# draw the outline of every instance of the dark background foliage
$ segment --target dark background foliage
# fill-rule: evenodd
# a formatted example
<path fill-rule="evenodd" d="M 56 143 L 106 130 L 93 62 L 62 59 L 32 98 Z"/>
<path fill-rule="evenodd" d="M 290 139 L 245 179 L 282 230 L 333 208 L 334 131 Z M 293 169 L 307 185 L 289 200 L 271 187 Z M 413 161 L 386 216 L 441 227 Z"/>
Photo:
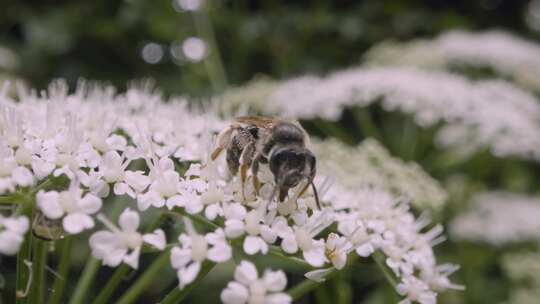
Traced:
<path fill-rule="evenodd" d="M 525 23 L 527 1 L 504 1 L 500 0 L 452 1 L 433 0 L 427 1 L 367 1 L 339 0 L 335 1 L 208 1 L 207 9 L 214 31 L 228 81 L 237 86 L 259 74 L 266 74 L 278 79 L 307 72 L 322 73 L 358 63 L 363 52 L 375 43 L 385 39 L 407 39 L 434 35 L 449 28 L 462 28 L 474 30 L 489 28 L 504 28 L 525 36 L 534 36 Z M 197 34 L 191 14 L 174 8 L 170 0 L 149 1 L 137 0 L 98 0 L 94 1 L 62 0 L 29 1 L 25 0 L 2 0 L 0 15 L 0 44 L 9 47 L 19 55 L 19 64 L 14 73 L 30 82 L 33 87 L 44 88 L 51 79 L 61 77 L 74 84 L 79 77 L 108 81 L 122 88 L 129 79 L 152 77 L 166 93 L 209 94 L 209 80 L 201 63 L 191 63 L 174 59 L 168 51 L 170 46 Z M 163 59 L 158 64 L 148 64 L 141 57 L 141 49 L 147 42 L 158 42 L 165 50 Z"/>

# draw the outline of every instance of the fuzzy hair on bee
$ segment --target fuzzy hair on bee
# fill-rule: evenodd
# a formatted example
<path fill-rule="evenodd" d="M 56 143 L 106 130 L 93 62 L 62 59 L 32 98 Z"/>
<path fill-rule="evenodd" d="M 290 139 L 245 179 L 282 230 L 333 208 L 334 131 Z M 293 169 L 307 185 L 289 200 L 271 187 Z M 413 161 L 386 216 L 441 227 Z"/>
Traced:
<path fill-rule="evenodd" d="M 239 173 L 242 187 L 242 195 L 245 199 L 245 185 L 248 169 L 251 169 L 253 186 L 257 195 L 261 186 L 257 175 L 261 164 L 267 164 L 274 177 L 275 186 L 269 198 L 272 201 L 277 194 L 280 202 L 284 201 L 288 195 L 289 189 L 294 188 L 300 185 L 299 190 L 294 194 L 295 198 L 303 194 L 311 184 L 317 206 L 321 209 L 317 190 L 313 182 L 316 174 L 316 157 L 307 147 L 309 143 L 309 136 L 297 121 L 288 121 L 277 118 L 251 116 L 249 117 L 238 117 L 231 124 L 218 135 L 216 147 L 210 157 L 214 161 L 222 152 L 226 150 L 226 159 L 229 171 L 233 176 Z"/>

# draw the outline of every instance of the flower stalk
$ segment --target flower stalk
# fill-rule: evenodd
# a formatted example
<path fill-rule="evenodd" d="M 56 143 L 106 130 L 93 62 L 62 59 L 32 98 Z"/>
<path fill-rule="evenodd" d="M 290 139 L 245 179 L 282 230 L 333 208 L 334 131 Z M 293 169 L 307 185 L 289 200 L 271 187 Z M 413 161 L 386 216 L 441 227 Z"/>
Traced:
<path fill-rule="evenodd" d="M 67 281 L 71 259 L 71 254 L 73 242 L 73 236 L 67 236 L 63 242 L 60 260 L 57 270 L 58 276 L 57 276 L 53 285 L 53 291 L 51 299 L 49 304 L 60 304 L 62 299 L 63 294 L 65 285 Z"/>
<path fill-rule="evenodd" d="M 199 284 L 214 267 L 216 264 L 208 261 L 203 263 L 201 270 L 196 280 L 189 285 L 182 289 L 181 289 L 176 286 L 167 294 L 163 300 L 158 303 L 165 304 L 172 304 L 179 303 L 195 288 L 199 285 Z"/>
<path fill-rule="evenodd" d="M 46 287 L 45 274 L 45 268 L 47 261 L 48 245 L 46 241 L 36 238 L 34 241 L 32 263 L 32 273 L 33 273 L 31 286 L 28 298 L 29 303 L 41 303 L 45 301 L 45 296 L 44 292 Z"/>
<path fill-rule="evenodd" d="M 125 278 L 125 277 L 131 269 L 128 265 L 122 264 L 116 269 L 111 277 L 107 282 L 104 287 L 99 293 L 98 295 L 92 303 L 95 304 L 103 304 L 107 303 L 114 292 L 119 285 Z"/>
<path fill-rule="evenodd" d="M 161 270 L 169 263 L 170 257 L 170 250 L 166 250 L 157 257 L 154 261 L 145 271 L 131 286 L 117 302 L 119 304 L 127 304 L 135 302 L 142 292 L 144 292 L 146 289 L 152 282 L 156 276 L 160 274 Z"/>
<path fill-rule="evenodd" d="M 69 302 L 70 304 L 74 304 L 81 303 L 86 296 L 87 293 L 100 266 L 101 266 L 101 262 L 97 259 L 92 256 L 88 261 L 79 280 L 74 292 Z"/>
<path fill-rule="evenodd" d="M 16 285 L 16 303 L 27 303 L 27 296 L 28 296 L 26 292 L 28 284 L 32 283 L 28 281 L 31 279 L 30 275 L 31 269 L 25 263 L 31 260 L 33 235 L 31 231 L 28 231 L 24 237 L 24 241 L 17 255 L 17 262 Z M 27 200 L 22 199 L 20 204 L 18 210 L 17 208 L 17 213 L 31 218 L 34 210 L 35 205 L 32 200 L 25 199 Z"/>

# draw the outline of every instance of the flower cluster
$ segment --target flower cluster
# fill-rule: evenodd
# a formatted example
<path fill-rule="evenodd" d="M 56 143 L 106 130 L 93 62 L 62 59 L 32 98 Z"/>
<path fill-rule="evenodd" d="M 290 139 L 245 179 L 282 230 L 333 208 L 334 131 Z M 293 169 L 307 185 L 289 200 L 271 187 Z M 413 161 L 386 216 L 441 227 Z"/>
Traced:
<path fill-rule="evenodd" d="M 442 123 L 443 127 L 437 134 L 436 143 L 444 147 L 455 147 L 464 152 L 473 152 L 487 146 L 495 156 L 515 156 L 527 159 L 540 160 L 540 139 L 537 135 L 540 129 L 540 107 L 536 97 L 505 81 L 472 81 L 458 75 L 409 67 L 358 67 L 332 73 L 324 77 L 308 76 L 298 77 L 282 82 L 264 82 L 264 95 L 253 99 L 253 107 L 265 113 L 272 113 L 288 117 L 307 119 L 320 118 L 337 121 L 347 107 L 366 107 L 379 101 L 385 111 L 399 111 L 413 116 L 415 123 L 422 127 L 431 127 Z M 239 93 L 224 95 L 225 101 L 235 102 L 240 99 Z"/>
<path fill-rule="evenodd" d="M 520 194 L 504 192 L 488 192 L 479 194 L 472 198 L 471 210 L 458 216 L 451 222 L 450 231 L 453 238 L 458 239 L 476 242 L 486 242 L 490 244 L 499 246 L 516 242 L 539 241 L 540 221 L 537 220 L 540 216 L 540 199 Z"/>
<path fill-rule="evenodd" d="M 5 217 L 0 214 L 0 254 L 7 255 L 13 255 L 17 253 L 23 241 L 25 235 L 29 228 L 29 222 L 28 218 L 24 216 L 15 217 Z"/>
<path fill-rule="evenodd" d="M 384 42 L 372 48 L 365 56 L 370 64 L 382 65 L 404 65 L 431 68 L 443 68 L 463 65 L 481 68 L 485 67 L 490 68 L 499 74 L 509 77 L 521 85 L 536 91 L 540 91 L 540 45 L 534 42 L 523 39 L 506 32 L 498 31 L 493 31 L 473 33 L 461 31 L 449 31 L 431 40 L 417 40 L 405 43 Z"/>
<path fill-rule="evenodd" d="M 316 180 L 323 208 L 318 208 L 311 190 L 303 192 L 300 185 L 290 191 L 284 202 L 274 200 L 274 178 L 267 165 L 261 166 L 258 177 L 261 186 L 258 192 L 254 189 L 251 174 L 243 186 L 239 177 L 229 175 L 224 155 L 212 162 L 208 156 L 212 148 L 212 137 L 227 125 L 212 109 L 200 110 L 189 106 L 184 99 L 174 99 L 164 102 L 160 96 L 146 88 L 131 88 L 125 94 L 116 95 L 113 89 L 83 85 L 73 94 L 68 94 L 66 85 L 57 81 L 41 97 L 21 90 L 17 101 L 1 95 L 0 143 L 3 149 L 1 163 L 3 200 L 16 192 L 36 193 L 36 207 L 47 219 L 61 224 L 65 233 L 75 234 L 94 229 L 100 222 L 106 229 L 92 232 L 89 241 L 93 256 L 112 268 L 124 263 L 136 269 L 144 246 L 151 246 L 154 250 L 170 252 L 171 267 L 176 270 L 180 289 L 189 285 L 199 276 L 203 263 L 223 263 L 233 259 L 233 245 L 241 248 L 247 256 L 264 255 L 273 250 L 310 266 L 314 270 L 306 275 L 321 282 L 328 273 L 343 268 L 353 255 L 364 258 L 381 251 L 388 265 L 399 280 L 397 291 L 409 302 L 434 303 L 438 291 L 462 288 L 449 282 L 448 277 L 456 268 L 451 265 L 437 265 L 432 247 L 444 240 L 441 226 L 428 227 L 430 220 L 426 213 L 416 220 L 406 198 L 431 197 L 434 193 L 422 194 L 416 192 L 438 192 L 436 186 L 401 188 L 402 193 L 391 193 L 389 189 L 358 181 L 357 187 L 338 180 L 332 184 L 331 179 L 319 173 Z M 283 303 L 290 302 L 290 297 L 283 293 L 286 283 L 284 273 L 267 271 L 260 279 L 252 263 L 242 262 L 235 273 L 235 278 L 222 293 L 223 302 Z M 140 214 L 152 209 L 183 218 L 183 230 L 174 242 L 167 244 L 165 232 L 157 226 L 142 232 Z M 117 221 L 104 215 L 104 207 L 112 196 L 122 196 L 133 204 L 122 211 Z M 429 179 L 415 168 L 404 166 L 405 175 L 418 176 L 419 184 Z M 369 141 L 365 146 L 367 158 L 381 151 Z M 4 221 L 0 227 L 7 227 L 5 231 L 24 233 L 28 225 L 14 229 Z M 400 163 L 394 162 L 380 172 L 394 172 L 393 166 L 402 167 Z M 337 177 L 348 180 L 352 172 Z M 193 225 L 191 218 L 207 225 Z M 444 195 L 437 193 L 436 200 L 442 200 Z M 53 180 L 54 187 L 46 186 Z"/>
<path fill-rule="evenodd" d="M 341 182 L 343 186 L 351 190 L 359 187 L 372 187 L 385 190 L 392 193 L 397 197 L 404 197 L 410 199 L 412 205 L 421 209 L 432 209 L 437 210 L 443 207 L 447 198 L 447 194 L 438 181 L 432 178 L 415 163 L 407 163 L 398 158 L 394 157 L 379 143 L 374 139 L 368 138 L 356 147 L 346 145 L 335 139 L 328 139 L 324 141 L 313 141 L 314 149 L 320 162 L 318 171 L 327 176 L 332 176 Z M 347 162 L 342 161 L 347 158 Z"/>
<path fill-rule="evenodd" d="M 514 284 L 513 288 L 511 288 L 508 303 L 525 304 L 532 304 L 537 302 L 540 295 L 540 254 L 537 250 L 533 252 L 525 251 L 524 252 L 510 253 L 504 255 L 502 265 L 505 272 Z M 523 284 L 523 282 L 527 282 L 527 284 Z"/>

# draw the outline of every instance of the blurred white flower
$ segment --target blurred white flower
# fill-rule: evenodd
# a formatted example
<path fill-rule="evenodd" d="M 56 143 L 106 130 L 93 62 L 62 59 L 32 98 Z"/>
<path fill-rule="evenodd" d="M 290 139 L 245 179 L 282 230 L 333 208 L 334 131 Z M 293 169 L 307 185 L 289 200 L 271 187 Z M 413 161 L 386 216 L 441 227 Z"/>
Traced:
<path fill-rule="evenodd" d="M 144 234 L 137 232 L 140 220 L 138 213 L 128 208 L 121 213 L 118 221 L 119 228 L 102 215 L 98 215 L 98 218 L 109 230 L 103 230 L 93 233 L 89 241 L 92 251 L 92 255 L 96 258 L 102 260 L 104 265 L 114 267 L 118 266 L 122 262 L 137 270 L 138 266 L 140 253 L 143 243 L 147 243 L 159 250 L 163 250 L 166 244 L 165 233 L 160 229 L 155 229 L 152 233 Z"/>
<path fill-rule="evenodd" d="M 198 11 L 202 4 L 202 0 L 174 0 L 178 5 L 181 9 L 188 11 Z"/>
<path fill-rule="evenodd" d="M 407 276 L 398 284 L 397 289 L 398 293 L 406 297 L 405 299 L 399 302 L 399 304 L 409 304 L 413 303 L 426 304 L 434 304 L 437 302 L 436 297 L 436 293 L 430 290 L 427 284 L 421 280 L 413 276 Z"/>
<path fill-rule="evenodd" d="M 308 75 L 274 83 L 269 93 L 265 91 L 257 100 L 256 110 L 268 114 L 305 119 L 320 118 L 333 121 L 338 120 L 345 109 L 351 107 L 367 107 L 378 102 L 385 111 L 399 111 L 413 116 L 415 123 L 421 127 L 431 127 L 441 122 L 446 127 L 437 133 L 436 143 L 444 147 L 453 147 L 466 151 L 475 151 L 485 147 L 489 148 L 491 153 L 498 157 L 515 156 L 525 159 L 540 160 L 540 139 L 537 135 L 540 129 L 540 106 L 535 96 L 505 81 L 495 80 L 473 81 L 461 76 L 440 71 L 432 71 L 411 67 L 356 67 L 332 73 L 324 77 L 317 77 Z"/>
<path fill-rule="evenodd" d="M 228 304 L 259 303 L 283 304 L 292 302 L 291 298 L 288 294 L 281 292 L 286 288 L 287 280 L 285 274 L 281 271 L 276 271 L 266 270 L 260 279 L 255 265 L 248 261 L 243 260 L 236 268 L 234 276 L 235 280 L 228 283 L 227 287 L 221 292 L 221 302 Z"/>
<path fill-rule="evenodd" d="M 206 57 L 207 53 L 207 46 L 204 40 L 200 38 L 196 37 L 190 37 L 183 41 L 182 48 L 185 57 L 189 60 L 195 62 L 200 61 Z"/>
<path fill-rule="evenodd" d="M 486 242 L 490 244 L 500 246 L 511 243 L 531 241 L 536 241 L 540 240 L 540 226 L 540 198 L 511 192 L 493 191 L 478 194 L 472 198 L 469 211 L 464 212 L 453 219 L 450 225 L 451 236 L 458 240 L 465 240 L 475 242 Z"/>

